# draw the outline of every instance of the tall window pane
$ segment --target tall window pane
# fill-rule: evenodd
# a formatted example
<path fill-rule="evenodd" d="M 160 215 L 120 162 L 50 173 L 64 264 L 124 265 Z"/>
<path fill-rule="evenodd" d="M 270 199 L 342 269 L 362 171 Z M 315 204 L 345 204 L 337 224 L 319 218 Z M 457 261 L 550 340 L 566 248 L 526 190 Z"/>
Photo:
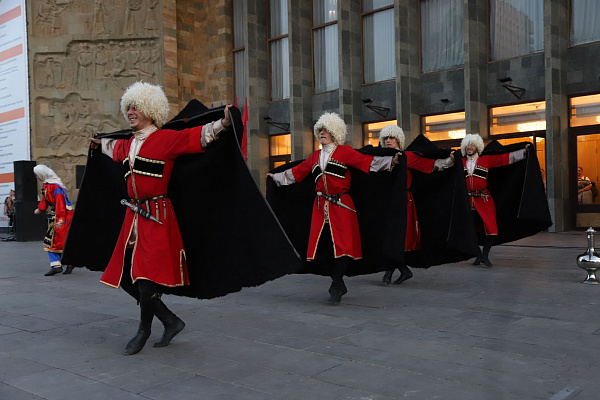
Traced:
<path fill-rule="evenodd" d="M 588 43 L 596 41 L 600 41 L 600 3 L 596 0 L 571 0 L 571 31 L 570 40 L 572 45 Z"/>
<path fill-rule="evenodd" d="M 337 21 L 337 0 L 313 0 L 313 26 L 316 26 L 331 22 Z"/>
<path fill-rule="evenodd" d="M 338 38 L 338 25 L 332 22 L 337 22 L 337 0 L 313 0 L 313 27 L 314 79 L 315 92 L 319 92 L 337 89 L 339 85 Z"/>
<path fill-rule="evenodd" d="M 394 1 L 392 0 L 363 0 L 362 3 L 362 10 L 365 11 L 370 11 L 374 10 L 388 6 L 393 5 Z"/>
<path fill-rule="evenodd" d="M 508 58 L 542 51 L 544 47 L 543 6 L 543 0 L 490 0 L 490 26 L 491 60 Z"/>
<path fill-rule="evenodd" d="M 289 52 L 288 37 L 278 40 L 270 42 L 271 68 L 271 100 L 279 100 L 289 98 Z"/>
<path fill-rule="evenodd" d="M 245 34 L 244 30 L 245 24 L 245 14 L 243 11 L 243 0 L 233 0 L 233 34 L 234 40 L 233 47 L 235 79 L 235 96 L 242 105 L 246 96 L 245 88 L 246 84 L 245 79 L 245 65 L 244 61 L 245 45 Z"/>
<path fill-rule="evenodd" d="M 244 47 L 245 43 L 245 34 L 244 30 L 245 22 L 245 16 L 243 8 L 243 0 L 233 0 L 233 25 L 234 43 L 233 45 L 234 49 Z"/>
<path fill-rule="evenodd" d="M 463 0 L 426 0 L 421 2 L 421 42 L 422 72 L 428 72 L 446 69 L 458 66 L 464 63 L 463 7 Z"/>
<path fill-rule="evenodd" d="M 246 93 L 245 89 L 246 85 L 245 79 L 244 56 L 245 52 L 246 51 L 242 50 L 234 53 L 235 83 L 235 94 L 238 100 L 240 105 L 244 104 L 244 100 L 246 97 Z"/>
<path fill-rule="evenodd" d="M 395 51 L 394 18 L 394 10 L 391 8 L 384 10 L 364 15 L 363 20 L 363 53 L 364 83 L 371 83 L 395 78 Z M 374 0 L 368 3 L 391 3 Z"/>
<path fill-rule="evenodd" d="M 279 100 L 289 98 L 289 54 L 288 31 L 288 15 L 287 0 L 271 0 L 269 3 L 269 49 L 271 74 L 270 78 L 271 90 L 271 100 Z"/>

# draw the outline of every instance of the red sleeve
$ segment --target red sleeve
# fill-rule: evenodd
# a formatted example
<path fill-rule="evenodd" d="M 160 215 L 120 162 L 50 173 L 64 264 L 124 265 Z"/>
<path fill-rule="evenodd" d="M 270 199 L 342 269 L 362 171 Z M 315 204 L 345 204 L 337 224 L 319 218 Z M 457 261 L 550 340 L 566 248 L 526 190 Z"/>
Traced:
<path fill-rule="evenodd" d="M 121 162 L 127 158 L 128 156 L 131 141 L 134 139 L 132 138 L 128 140 L 116 140 L 115 143 L 113 150 L 113 160 L 116 162 Z"/>
<path fill-rule="evenodd" d="M 161 133 L 165 136 L 163 141 L 166 154 L 168 158 L 173 159 L 185 154 L 200 153 L 206 151 L 201 147 L 202 126 L 197 126 L 199 127 L 188 128 L 181 131 L 165 130 L 161 130 Z"/>
<path fill-rule="evenodd" d="M 321 150 L 315 152 L 309 157 L 301 163 L 292 168 L 292 173 L 296 181 L 296 182 L 300 182 L 306 178 L 312 171 L 313 166 L 315 165 L 318 159 Z"/>
<path fill-rule="evenodd" d="M 47 204 L 46 197 L 49 189 L 48 185 L 44 184 L 43 187 L 43 191 L 44 195 L 39 203 L 37 208 L 41 211 L 45 211 L 48 207 L 48 202 Z"/>
<path fill-rule="evenodd" d="M 408 151 L 405 152 L 407 159 L 407 168 L 421 172 L 426 173 L 432 173 L 435 163 L 435 159 L 431 159 L 419 156 L 413 152 Z"/>
<path fill-rule="evenodd" d="M 485 165 L 481 164 L 488 169 L 498 167 L 505 166 L 510 164 L 510 153 L 504 153 L 506 154 L 494 155 L 488 155 L 481 157 L 483 162 L 485 159 Z"/>
<path fill-rule="evenodd" d="M 349 166 L 359 170 L 366 173 L 369 173 L 370 167 L 373 160 L 375 156 L 361 153 L 353 149 L 349 146 L 339 146 L 339 150 L 342 150 L 343 159 L 338 160 Z M 333 157 L 335 159 L 335 153 Z"/>

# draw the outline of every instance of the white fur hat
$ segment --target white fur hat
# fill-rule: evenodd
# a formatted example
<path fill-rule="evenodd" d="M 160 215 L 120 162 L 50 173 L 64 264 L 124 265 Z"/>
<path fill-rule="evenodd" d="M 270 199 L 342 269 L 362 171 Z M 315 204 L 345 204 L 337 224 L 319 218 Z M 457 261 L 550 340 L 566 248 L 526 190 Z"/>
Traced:
<path fill-rule="evenodd" d="M 345 141 L 347 133 L 347 128 L 345 123 L 339 115 L 335 113 L 325 112 L 327 113 L 322 114 L 314 126 L 314 134 L 318 139 L 319 135 L 319 131 L 324 128 L 331 134 L 334 141 L 337 145 L 342 145 Z"/>
<path fill-rule="evenodd" d="M 465 155 L 466 157 L 466 147 L 470 145 L 476 146 L 478 154 L 481 154 L 484 148 L 484 144 L 482 139 L 480 135 L 478 134 L 467 134 L 463 139 L 461 143 L 461 152 L 464 158 Z"/>
<path fill-rule="evenodd" d="M 120 107 L 123 115 L 127 120 L 127 112 L 130 106 L 133 106 L 147 117 L 153 120 L 154 124 L 159 128 L 163 126 L 168 120 L 170 110 L 167 98 L 162 88 L 158 86 L 143 82 L 136 82 L 127 88 L 121 99 Z"/>
<path fill-rule="evenodd" d="M 389 137 L 396 139 L 398 143 L 400 150 L 404 150 L 405 146 L 405 136 L 402 129 L 398 126 L 393 124 L 394 125 L 388 125 L 383 128 L 380 132 L 379 139 L 380 137 L 380 143 L 384 144 L 384 140 Z"/>

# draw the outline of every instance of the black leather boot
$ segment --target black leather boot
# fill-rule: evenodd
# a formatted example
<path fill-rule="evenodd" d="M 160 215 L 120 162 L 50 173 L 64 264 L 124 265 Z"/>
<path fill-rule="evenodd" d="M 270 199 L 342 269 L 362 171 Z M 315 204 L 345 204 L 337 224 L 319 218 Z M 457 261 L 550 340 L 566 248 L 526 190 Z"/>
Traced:
<path fill-rule="evenodd" d="M 478 245 L 477 248 L 477 255 L 472 265 L 479 265 L 481 264 L 482 256 L 481 250 Z"/>
<path fill-rule="evenodd" d="M 52 267 L 48 272 L 43 275 L 46 276 L 52 276 L 56 274 L 63 272 L 63 271 L 62 267 Z"/>
<path fill-rule="evenodd" d="M 384 286 L 387 286 L 391 284 L 391 280 L 393 275 L 394 270 L 390 270 L 386 271 L 382 279 L 382 282 Z"/>
<path fill-rule="evenodd" d="M 70 265 L 68 265 L 63 273 L 64 274 L 71 274 L 74 268 L 74 266 Z"/>
<path fill-rule="evenodd" d="M 333 281 L 329 289 L 330 296 L 329 301 L 331 303 L 335 304 L 339 304 L 341 301 L 341 297 L 345 294 L 347 293 L 347 289 L 343 281 Z"/>
<path fill-rule="evenodd" d="M 399 269 L 401 273 L 400 277 L 396 280 L 394 281 L 394 285 L 397 285 L 413 277 L 413 273 L 410 270 L 406 265 L 403 265 L 398 268 Z"/>
<path fill-rule="evenodd" d="M 495 236 L 487 235 L 486 236 L 484 242 L 483 250 L 482 255 L 482 262 L 488 267 L 492 267 L 492 263 L 489 259 L 489 255 Z"/>
<path fill-rule="evenodd" d="M 332 277 L 332 283 L 329 289 L 330 296 L 329 301 L 334 304 L 339 304 L 343 295 L 347 293 L 347 289 L 343 279 L 346 269 L 350 262 L 350 258 L 346 256 L 334 259 L 334 263 Z"/>
<path fill-rule="evenodd" d="M 166 305 L 159 299 L 155 312 L 156 317 L 163 323 L 164 327 L 164 331 L 161 339 L 153 344 L 154 347 L 164 347 L 168 346 L 171 340 L 180 332 L 184 329 L 185 323 L 166 307 Z"/>
<path fill-rule="evenodd" d="M 140 298 L 140 322 L 137 333 L 129 342 L 126 346 L 123 352 L 123 355 L 132 355 L 141 351 L 150 335 L 152 322 L 159 299 L 157 294 L 149 298 Z"/>

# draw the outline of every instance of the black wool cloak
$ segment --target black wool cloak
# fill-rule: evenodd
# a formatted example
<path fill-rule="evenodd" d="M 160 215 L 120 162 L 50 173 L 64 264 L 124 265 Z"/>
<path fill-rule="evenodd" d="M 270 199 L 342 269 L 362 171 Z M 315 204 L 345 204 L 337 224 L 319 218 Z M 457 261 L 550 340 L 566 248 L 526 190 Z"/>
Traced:
<path fill-rule="evenodd" d="M 391 212 L 399 207 L 406 209 L 406 157 L 402 156 L 400 164 L 395 166 L 391 172 L 385 171 L 367 174 L 351 168 L 351 188 L 349 193 L 355 205 L 360 229 L 363 259 L 352 261 L 346 271 L 347 276 L 363 275 L 387 270 L 388 265 L 404 261 L 404 249 L 394 245 L 397 243 L 404 243 L 406 230 L 406 213 Z M 309 176 L 301 182 L 286 186 L 277 187 L 271 178 L 267 178 L 267 199 L 300 256 L 305 260 L 303 268 L 298 272 L 329 276 L 331 266 L 317 260 L 306 261 L 312 211 L 315 197 L 315 181 Z M 395 150 L 369 147 L 359 150 L 364 153 L 379 156 L 394 156 Z M 271 172 L 275 173 L 284 171 L 304 161 L 299 160 L 279 167 Z"/>
<path fill-rule="evenodd" d="M 297 271 L 301 266 L 301 260 L 251 176 L 240 149 L 243 127 L 239 109 L 231 107 L 232 127 L 220 134 L 219 139 L 209 146 L 205 153 L 188 155 L 178 158 L 173 169 L 168 194 L 174 207 L 183 240 L 191 285 L 165 289 L 165 293 L 207 299 L 238 291 L 245 287 L 252 287 Z M 98 271 L 104 270 L 110 259 L 124 219 L 125 207 L 120 205 L 120 200 L 128 198 L 123 166 L 96 150 L 90 151 L 73 218 L 62 259 L 63 264 L 82 266 Z M 174 118 L 162 128 L 177 130 L 205 124 L 224 117 L 224 107 L 209 110 L 197 100 L 193 100 Z M 96 137 L 128 138 L 132 131 L 120 131 Z"/>
<path fill-rule="evenodd" d="M 453 167 L 440 171 L 436 171 L 429 174 L 411 170 L 412 178 L 411 192 L 415 202 L 421 235 L 421 250 L 406 251 L 406 264 L 412 267 L 423 268 L 465 260 L 477 256 L 477 237 L 473 228 L 474 224 L 467 193 L 465 176 L 459 151 L 454 153 L 456 163 Z M 416 153 L 422 157 L 435 159 L 446 158 L 450 155 L 451 150 L 440 149 L 423 135 L 420 135 L 405 149 Z"/>
<path fill-rule="evenodd" d="M 494 242 L 494 246 L 531 236 L 548 229 L 552 224 L 545 188 L 536 152 L 532 145 L 528 147 L 526 159 L 506 166 L 490 169 L 488 175 L 488 189 L 495 203 L 498 228 L 498 235 Z M 481 155 L 503 154 L 524 148 L 528 142 L 517 143 L 505 146 L 494 140 L 487 145 Z M 478 232 L 479 242 L 483 243 L 484 236 L 483 232 Z"/>

